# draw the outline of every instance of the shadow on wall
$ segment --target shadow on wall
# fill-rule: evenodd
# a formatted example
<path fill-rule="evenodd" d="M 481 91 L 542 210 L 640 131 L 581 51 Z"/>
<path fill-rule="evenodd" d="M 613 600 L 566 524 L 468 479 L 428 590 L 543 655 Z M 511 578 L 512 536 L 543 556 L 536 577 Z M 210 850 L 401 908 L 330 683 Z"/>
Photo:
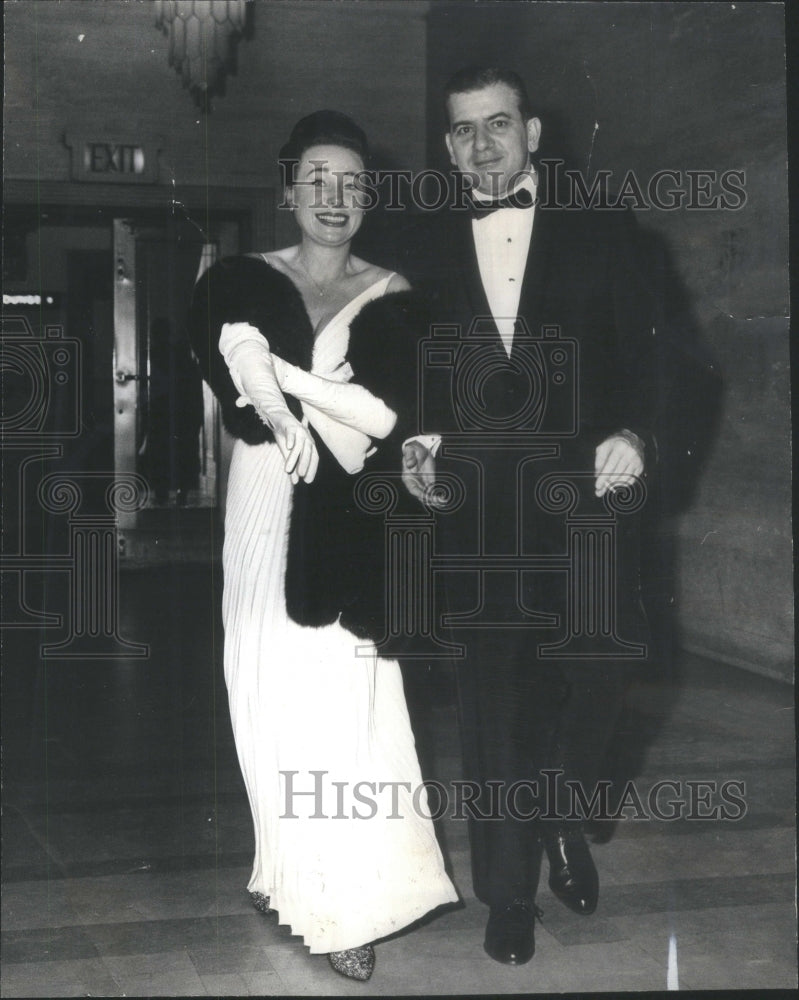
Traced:
<path fill-rule="evenodd" d="M 677 518 L 692 508 L 706 464 L 719 430 L 724 388 L 719 367 L 703 340 L 691 298 L 678 270 L 669 243 L 658 231 L 639 230 L 642 267 L 652 280 L 655 299 L 654 323 L 658 332 L 659 402 L 655 435 L 657 443 L 657 468 L 648 481 L 648 500 L 643 512 L 641 546 L 641 592 L 651 631 L 651 654 L 646 663 L 646 674 L 636 677 L 626 706 L 620 718 L 608 754 L 615 796 L 641 773 L 647 749 L 670 716 L 681 685 L 679 648 L 681 644 L 675 606 L 678 566 Z M 603 823 L 595 825 L 594 839 L 599 842 L 610 840 L 615 824 Z M 639 695 L 644 690 L 643 705 L 657 706 L 642 719 Z M 647 687 L 655 694 L 646 698 Z"/>
<path fill-rule="evenodd" d="M 656 473 L 650 480 L 650 497 L 645 511 L 642 557 L 642 587 L 659 661 L 668 669 L 679 642 L 674 613 L 674 602 L 677 548 L 675 520 L 693 506 L 705 466 L 718 432 L 723 401 L 723 381 L 718 364 L 703 340 L 693 305 L 667 240 L 661 233 L 648 229 L 640 232 L 641 257 L 647 272 L 652 277 L 655 300 L 654 324 L 658 334 L 659 400 L 657 425 L 655 431 L 658 452 Z"/>

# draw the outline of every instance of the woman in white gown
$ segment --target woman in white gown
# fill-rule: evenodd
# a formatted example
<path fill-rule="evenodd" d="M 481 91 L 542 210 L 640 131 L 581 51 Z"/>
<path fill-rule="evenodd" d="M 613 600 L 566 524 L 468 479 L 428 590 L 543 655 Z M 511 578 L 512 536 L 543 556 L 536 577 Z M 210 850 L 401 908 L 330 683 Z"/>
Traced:
<path fill-rule="evenodd" d="M 249 889 L 258 908 L 273 908 L 314 953 L 328 953 L 334 969 L 359 980 L 368 978 L 375 964 L 371 943 L 406 926 L 434 908 L 457 898 L 444 866 L 429 816 L 397 662 L 377 655 L 384 589 L 382 527 L 353 504 L 354 477 L 363 470 L 400 467 L 403 419 L 413 388 L 412 351 L 399 347 L 412 362 L 391 358 L 392 345 L 412 344 L 413 331 L 403 327 L 412 313 L 405 281 L 350 254 L 350 243 L 363 219 L 356 175 L 364 169 L 365 136 L 351 120 L 335 112 L 318 112 L 298 122 L 280 156 L 292 176 L 285 192 L 301 233 L 300 244 L 273 253 L 222 261 L 200 279 L 192 307 L 192 339 L 205 375 L 220 400 L 226 425 L 237 438 L 231 461 L 225 522 L 223 619 L 225 628 L 224 666 L 236 745 L 254 822 L 255 858 Z M 365 389 L 371 369 L 384 373 L 372 379 L 384 396 Z"/>

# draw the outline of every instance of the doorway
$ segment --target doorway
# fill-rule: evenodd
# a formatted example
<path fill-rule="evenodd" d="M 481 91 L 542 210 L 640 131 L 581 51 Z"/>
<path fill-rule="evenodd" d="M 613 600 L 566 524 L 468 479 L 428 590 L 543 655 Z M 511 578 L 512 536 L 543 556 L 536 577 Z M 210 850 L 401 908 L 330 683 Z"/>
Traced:
<path fill-rule="evenodd" d="M 97 507 L 103 507 L 102 483 L 131 472 L 146 482 L 146 501 L 140 509 L 116 514 L 119 551 L 130 563 L 206 557 L 210 524 L 217 518 L 224 491 L 225 465 L 229 447 L 215 400 L 199 376 L 186 341 L 185 318 L 196 278 L 215 258 L 254 249 L 271 249 L 274 229 L 274 191 L 264 188 L 179 188 L 167 191 L 156 186 L 129 189 L 114 185 L 11 181 L 6 187 L 4 237 L 9 250 L 4 263 L 4 293 L 17 293 L 13 310 L 35 341 L 45 341 L 57 327 L 67 339 L 79 342 L 79 425 L 76 432 L 52 430 L 52 457 L 37 473 L 76 473 L 89 492 L 97 491 Z M 41 523 L 44 513 L 36 500 L 26 506 L 25 531 L 52 553 L 61 545 Z M 47 291 L 36 306 L 25 306 L 30 291 Z M 24 492 L 35 499 L 38 483 L 29 483 Z"/>
<path fill-rule="evenodd" d="M 130 219 L 114 219 L 114 356 L 113 361 L 114 463 L 117 474 L 134 473 L 148 482 L 149 490 L 144 509 L 212 507 L 217 504 L 219 424 L 215 401 L 206 390 L 189 344 L 186 317 L 196 277 L 219 255 L 220 242 L 230 245 L 239 242 L 231 223 L 220 240 L 210 241 L 190 223 L 170 221 L 167 225 L 140 224 Z M 133 528 L 141 516 L 137 513 L 125 526 Z"/>

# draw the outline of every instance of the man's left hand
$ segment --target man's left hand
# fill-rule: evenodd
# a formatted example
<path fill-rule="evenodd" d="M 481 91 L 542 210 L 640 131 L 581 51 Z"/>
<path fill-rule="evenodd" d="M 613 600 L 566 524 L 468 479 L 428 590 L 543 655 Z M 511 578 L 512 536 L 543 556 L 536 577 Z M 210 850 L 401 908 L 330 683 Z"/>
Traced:
<path fill-rule="evenodd" d="M 644 446 L 639 437 L 628 430 L 608 438 L 597 447 L 595 455 L 595 472 L 596 476 L 595 495 L 600 498 L 609 490 L 613 490 L 621 486 L 632 486 L 636 478 L 642 475 L 644 468 Z"/>

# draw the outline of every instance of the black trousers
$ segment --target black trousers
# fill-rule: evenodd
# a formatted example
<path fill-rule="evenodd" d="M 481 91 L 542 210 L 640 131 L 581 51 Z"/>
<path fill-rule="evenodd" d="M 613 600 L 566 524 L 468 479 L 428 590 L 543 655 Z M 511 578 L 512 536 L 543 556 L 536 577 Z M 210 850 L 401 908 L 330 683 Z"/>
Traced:
<path fill-rule="evenodd" d="M 471 612 L 475 627 L 452 627 L 451 639 L 465 647 L 465 658 L 456 660 L 461 726 L 464 778 L 480 789 L 468 810 L 475 894 L 488 905 L 500 905 L 514 898 L 534 899 L 539 877 L 542 825 L 572 811 L 567 782 L 578 782 L 588 800 L 602 773 L 605 754 L 622 708 L 629 672 L 641 668 L 641 660 L 627 660 L 586 633 L 584 644 L 571 650 L 572 659 L 550 659 L 538 649 L 565 638 L 571 600 L 572 614 L 585 619 L 590 603 L 579 587 L 570 591 L 566 573 L 513 570 L 513 559 L 519 554 L 563 557 L 569 550 L 570 511 L 548 509 L 537 500 L 536 487 L 542 476 L 552 472 L 575 479 L 574 515 L 592 522 L 609 518 L 605 504 L 594 496 L 593 452 L 527 464 L 513 476 L 508 475 L 509 454 L 482 449 L 478 457 L 483 487 L 467 462 L 452 462 L 452 471 L 462 479 L 466 497 L 483 499 L 463 506 L 456 517 L 441 518 L 441 535 L 445 553 L 510 556 L 510 571 L 486 571 L 477 582 L 478 556 L 472 563 L 472 572 L 457 572 L 457 559 L 445 575 L 445 605 L 456 620 Z M 615 596 L 614 629 L 628 643 L 644 643 L 647 632 L 639 597 L 638 576 L 639 553 L 637 517 L 620 516 L 613 520 L 612 577 L 601 574 L 598 586 Z M 551 615 L 549 627 L 537 626 L 524 611 Z M 553 783 L 558 784 L 563 794 L 553 795 Z"/>
<path fill-rule="evenodd" d="M 515 898 L 534 899 L 537 890 L 542 850 L 540 839 L 542 824 L 568 816 L 576 803 L 565 782 L 578 782 L 588 797 L 603 774 L 604 756 L 622 707 L 629 667 L 618 661 L 539 662 L 537 644 L 550 638 L 541 629 L 464 629 L 453 637 L 466 646 L 466 658 L 456 661 L 462 741 L 464 778 L 480 789 L 467 808 L 475 894 L 487 905 L 501 905 Z"/>

